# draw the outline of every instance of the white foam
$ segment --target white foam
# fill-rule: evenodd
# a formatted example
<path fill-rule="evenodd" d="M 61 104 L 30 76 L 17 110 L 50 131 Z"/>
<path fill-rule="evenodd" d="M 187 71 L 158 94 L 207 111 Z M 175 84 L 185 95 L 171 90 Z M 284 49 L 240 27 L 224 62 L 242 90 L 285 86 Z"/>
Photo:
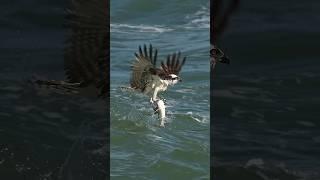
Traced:
<path fill-rule="evenodd" d="M 210 28 L 210 12 L 208 7 L 204 6 L 202 6 L 201 9 L 194 13 L 194 14 L 186 16 L 186 19 L 189 20 L 189 23 L 185 25 L 185 28 L 188 29 L 195 28 L 206 29 Z"/>
<path fill-rule="evenodd" d="M 146 25 L 142 24 L 138 25 L 124 24 L 111 24 L 111 32 L 129 33 L 132 32 L 148 32 L 161 33 L 171 31 L 173 31 L 173 29 L 166 27 L 162 25 Z"/>
<path fill-rule="evenodd" d="M 209 123 L 209 115 L 201 115 L 198 113 L 187 112 L 187 113 L 185 114 L 190 115 L 191 118 L 196 121 L 200 123 L 207 124 Z"/>

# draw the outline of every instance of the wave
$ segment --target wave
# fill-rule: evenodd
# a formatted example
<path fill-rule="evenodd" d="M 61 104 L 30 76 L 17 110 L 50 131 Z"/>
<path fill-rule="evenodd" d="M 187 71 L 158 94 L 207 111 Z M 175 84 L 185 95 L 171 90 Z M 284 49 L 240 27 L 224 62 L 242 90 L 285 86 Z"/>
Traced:
<path fill-rule="evenodd" d="M 184 19 L 184 22 L 180 24 L 168 25 L 160 25 L 138 24 L 129 24 L 115 23 L 111 23 L 111 32 L 122 33 L 134 33 L 138 32 L 142 33 L 146 32 L 151 33 L 162 33 L 174 31 L 178 30 L 199 29 L 209 29 L 210 27 L 210 12 L 209 8 L 205 6 L 201 6 L 200 10 L 199 10 L 194 13 L 190 15 L 186 15 Z"/>
<path fill-rule="evenodd" d="M 213 166 L 213 177 L 219 179 L 237 179 L 240 175 L 243 179 L 252 180 L 270 180 L 274 179 L 289 180 L 313 179 L 312 175 L 308 175 L 304 173 L 295 171 L 293 170 L 289 170 L 282 162 L 277 165 L 273 163 L 269 163 L 259 158 L 255 159 L 251 159 L 244 165 L 231 165 L 233 164 L 225 165 L 217 165 Z"/>
<path fill-rule="evenodd" d="M 205 124 L 209 124 L 210 120 L 210 117 L 207 115 L 198 113 L 194 113 L 189 111 L 189 112 L 186 113 L 186 115 L 191 117 L 191 119 L 199 123 Z"/>
<path fill-rule="evenodd" d="M 167 26 L 159 25 L 146 25 L 142 24 L 138 25 L 126 24 L 111 24 L 111 32 L 125 33 L 136 32 L 149 32 L 160 33 L 167 32 L 175 30 L 174 29 L 166 27 Z"/>
<path fill-rule="evenodd" d="M 196 12 L 195 13 L 191 15 L 187 15 L 185 18 L 189 21 L 184 27 L 187 29 L 194 28 L 206 29 L 210 28 L 210 11 L 208 7 L 209 5 L 207 6 L 201 6 L 201 9 Z"/>

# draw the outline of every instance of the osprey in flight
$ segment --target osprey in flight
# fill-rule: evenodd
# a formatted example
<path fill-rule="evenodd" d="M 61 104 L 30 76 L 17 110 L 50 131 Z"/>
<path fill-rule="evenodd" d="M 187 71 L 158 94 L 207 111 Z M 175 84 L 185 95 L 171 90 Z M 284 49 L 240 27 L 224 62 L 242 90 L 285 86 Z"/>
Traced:
<path fill-rule="evenodd" d="M 143 46 L 143 50 L 139 45 L 139 52 L 134 54 L 136 59 L 132 66 L 132 75 L 130 83 L 131 88 L 138 90 L 145 94 L 149 95 L 151 97 L 150 102 L 154 102 L 158 100 L 157 94 L 162 91 L 166 91 L 169 85 L 174 85 L 183 80 L 178 76 L 180 71 L 186 60 L 186 57 L 181 58 L 181 52 L 171 54 L 167 56 L 166 62 L 162 61 L 160 68 L 157 68 L 157 58 L 158 50 L 153 48 L 151 44 L 150 44 L 148 49 L 146 45 Z"/>
<path fill-rule="evenodd" d="M 165 119 L 165 107 L 164 100 L 158 98 L 158 92 L 166 91 L 169 85 L 174 85 L 183 80 L 178 76 L 180 71 L 186 60 L 186 56 L 181 59 L 180 60 L 181 54 L 180 52 L 171 54 L 167 56 L 166 62 L 162 61 L 160 67 L 161 68 L 157 68 L 157 60 L 158 50 L 153 48 L 151 44 L 150 44 L 148 49 L 146 45 L 143 46 L 143 50 L 139 45 L 139 52 L 134 54 L 136 59 L 132 65 L 132 75 L 130 83 L 131 88 L 139 91 L 151 97 L 149 102 L 152 104 L 154 111 L 158 114 L 161 121 L 160 126 L 164 127 Z"/>
<path fill-rule="evenodd" d="M 215 3 L 211 3 L 210 6 L 211 6 L 210 10 L 212 14 L 211 15 L 210 26 L 211 42 L 210 55 L 212 68 L 214 68 L 217 62 L 225 63 L 229 64 L 230 62 L 229 58 L 225 55 L 221 49 L 217 48 L 217 41 L 218 39 L 225 30 L 228 24 L 230 17 L 235 11 L 238 8 L 240 0 L 231 0 L 228 5 L 224 8 L 223 4 L 223 0 L 215 0 Z"/>
<path fill-rule="evenodd" d="M 109 32 L 109 14 L 107 1 L 103 0 L 71 0 L 71 6 L 67 11 L 67 22 L 66 24 L 70 31 L 67 39 L 64 56 L 65 72 L 67 79 L 62 81 L 56 80 L 37 80 L 34 82 L 38 85 L 47 87 L 51 89 L 58 90 L 63 93 L 70 93 L 83 94 L 93 96 L 98 96 L 105 97 L 109 96 L 109 65 L 108 61 L 109 57 L 109 41 L 110 37 Z"/>

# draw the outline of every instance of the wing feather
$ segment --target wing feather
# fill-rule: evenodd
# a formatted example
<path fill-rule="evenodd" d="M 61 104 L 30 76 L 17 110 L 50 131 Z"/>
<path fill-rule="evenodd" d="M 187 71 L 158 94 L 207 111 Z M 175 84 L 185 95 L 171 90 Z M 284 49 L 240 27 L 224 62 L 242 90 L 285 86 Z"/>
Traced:
<path fill-rule="evenodd" d="M 136 59 L 133 63 L 131 67 L 132 69 L 132 76 L 130 82 L 132 88 L 139 89 L 143 91 L 146 85 L 150 79 L 152 74 L 156 73 L 155 66 L 156 68 L 157 50 L 155 50 L 155 54 L 152 58 L 152 54 L 153 48 L 151 44 L 150 43 L 149 50 L 145 44 L 143 47 L 143 51 L 141 46 L 139 46 L 139 54 L 135 53 L 135 57 Z"/>
<path fill-rule="evenodd" d="M 108 5 L 107 1 L 101 0 L 72 0 L 70 8 L 67 11 L 67 27 L 70 29 L 69 34 L 69 38 L 67 39 L 64 58 L 65 62 L 65 71 L 68 81 L 73 82 L 80 82 L 83 84 L 93 84 L 100 89 L 100 95 L 107 93 L 109 88 L 107 87 L 109 80 L 109 63 L 107 62 L 109 58 L 109 51 L 108 47 L 110 38 L 109 33 L 109 26 L 108 22 L 109 16 Z"/>
<path fill-rule="evenodd" d="M 154 64 L 153 62 L 154 68 L 156 68 L 157 57 L 157 54 L 158 52 L 156 48 L 155 51 L 155 53 L 153 59 Z"/>
<path fill-rule="evenodd" d="M 161 62 L 161 67 L 163 72 L 166 76 L 170 74 L 173 74 L 178 75 L 181 70 L 182 66 L 185 64 L 186 58 L 185 56 L 180 64 L 180 61 L 181 53 L 179 52 L 177 53 L 173 53 L 172 55 L 168 55 L 166 61 L 166 62 L 167 63 Z"/>

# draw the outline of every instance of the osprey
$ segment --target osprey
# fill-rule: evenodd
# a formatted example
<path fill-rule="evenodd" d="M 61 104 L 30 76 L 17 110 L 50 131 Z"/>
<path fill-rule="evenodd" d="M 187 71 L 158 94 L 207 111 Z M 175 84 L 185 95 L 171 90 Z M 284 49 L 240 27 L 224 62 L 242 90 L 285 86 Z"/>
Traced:
<path fill-rule="evenodd" d="M 180 52 L 171 54 L 167 56 L 166 62 L 162 61 L 160 67 L 161 68 L 157 68 L 157 60 L 158 50 L 154 48 L 154 55 L 151 43 L 148 50 L 146 45 L 143 45 L 143 51 L 140 45 L 139 48 L 139 53 L 135 53 L 136 60 L 132 65 L 132 76 L 130 82 L 131 88 L 139 91 L 149 96 L 150 96 L 150 101 L 156 114 L 158 113 L 160 121 L 160 126 L 164 127 L 165 119 L 165 107 L 164 100 L 157 97 L 158 92 L 167 91 L 168 86 L 177 84 L 183 80 L 178 76 L 180 71 L 186 60 L 186 57 L 180 59 L 181 54 Z"/>
<path fill-rule="evenodd" d="M 217 48 L 212 45 L 211 46 L 210 51 L 211 65 L 214 67 L 216 63 L 216 62 L 227 63 L 225 64 L 230 64 L 230 60 L 229 59 L 224 53 L 221 49 Z"/>
<path fill-rule="evenodd" d="M 67 11 L 67 24 L 66 24 L 70 31 L 68 35 L 64 56 L 64 60 L 66 80 L 38 80 L 34 81 L 35 84 L 46 87 L 65 94 L 74 94 L 74 93 L 83 95 L 107 97 L 109 90 L 109 65 L 108 61 L 109 57 L 109 48 L 108 50 L 110 36 L 109 33 L 109 25 L 108 21 L 109 17 L 108 6 L 107 1 L 101 0 L 71 0 L 71 6 Z"/>
<path fill-rule="evenodd" d="M 153 49 L 151 43 L 148 50 L 146 45 L 143 45 L 143 51 L 140 45 L 139 48 L 139 53 L 135 53 L 136 60 L 132 65 L 132 75 L 130 83 L 131 88 L 135 89 L 151 97 L 149 102 L 153 103 L 159 100 L 158 95 L 157 97 L 158 92 L 167 91 L 168 86 L 172 86 L 183 80 L 178 76 L 180 71 L 186 60 L 186 57 L 180 59 L 181 54 L 180 52 L 171 54 L 167 56 L 166 62 L 162 61 L 160 68 L 156 67 L 158 50 L 154 48 L 154 54 Z"/>
<path fill-rule="evenodd" d="M 217 40 L 221 35 L 224 31 L 232 14 L 238 8 L 240 0 L 231 0 L 229 4 L 226 8 L 223 8 L 223 0 L 216 0 L 214 4 L 211 4 L 211 8 L 210 8 L 212 13 L 211 17 L 210 26 L 211 42 L 210 55 L 211 63 L 211 67 L 214 68 L 217 62 L 219 62 L 229 64 L 230 62 L 229 58 L 223 53 L 221 49 L 217 48 Z"/>

